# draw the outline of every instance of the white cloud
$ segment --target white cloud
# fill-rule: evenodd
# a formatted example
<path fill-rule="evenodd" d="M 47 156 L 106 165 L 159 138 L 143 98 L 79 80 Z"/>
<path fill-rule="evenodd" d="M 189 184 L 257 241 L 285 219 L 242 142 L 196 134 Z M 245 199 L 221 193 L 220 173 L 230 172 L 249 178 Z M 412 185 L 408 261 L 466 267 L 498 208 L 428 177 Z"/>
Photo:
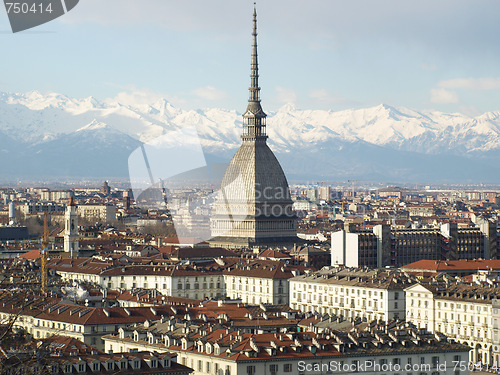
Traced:
<path fill-rule="evenodd" d="M 431 102 L 437 104 L 452 104 L 457 103 L 459 102 L 459 98 L 457 94 L 455 92 L 447 90 L 443 88 L 435 88 L 430 90 L 431 98 Z"/>
<path fill-rule="evenodd" d="M 438 86 L 442 88 L 453 89 L 458 89 L 481 90 L 481 91 L 488 90 L 500 90 L 500 78 L 495 78 L 492 77 L 488 78 L 459 78 L 447 80 L 439 81 Z"/>
<path fill-rule="evenodd" d="M 277 91 L 277 99 L 279 102 L 286 103 L 295 103 L 297 99 L 297 95 L 295 91 L 296 90 L 286 88 L 279 86 L 277 86 L 275 90 Z"/>
<path fill-rule="evenodd" d="M 217 89 L 211 86 L 206 86 L 204 87 L 198 88 L 192 91 L 193 94 L 203 99 L 210 100 L 220 100 L 226 97 L 227 95 L 224 91 L 220 90 Z"/>

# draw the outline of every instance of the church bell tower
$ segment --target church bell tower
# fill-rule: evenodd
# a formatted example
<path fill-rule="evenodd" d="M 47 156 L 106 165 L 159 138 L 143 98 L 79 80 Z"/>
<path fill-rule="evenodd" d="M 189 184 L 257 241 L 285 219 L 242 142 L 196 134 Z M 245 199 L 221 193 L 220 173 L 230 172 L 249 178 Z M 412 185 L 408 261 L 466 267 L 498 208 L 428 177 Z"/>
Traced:
<path fill-rule="evenodd" d="M 73 195 L 70 200 L 66 209 L 65 216 L 64 246 L 64 251 L 70 253 L 72 258 L 78 255 L 79 247 L 78 219 L 77 207 L 74 201 Z"/>

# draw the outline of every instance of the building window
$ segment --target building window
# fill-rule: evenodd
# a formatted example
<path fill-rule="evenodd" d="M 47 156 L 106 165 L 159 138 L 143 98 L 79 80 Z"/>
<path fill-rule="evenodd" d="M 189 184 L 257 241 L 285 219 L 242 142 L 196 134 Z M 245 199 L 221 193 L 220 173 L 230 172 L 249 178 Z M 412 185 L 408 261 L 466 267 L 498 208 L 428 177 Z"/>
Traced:
<path fill-rule="evenodd" d="M 284 364 L 283 369 L 284 372 L 292 372 L 292 364 Z"/>
<path fill-rule="evenodd" d="M 274 364 L 271 364 L 270 367 L 270 374 L 272 375 L 276 375 L 276 374 L 278 370 L 278 365 Z"/>
<path fill-rule="evenodd" d="M 255 373 L 255 366 L 247 366 L 247 375 L 254 375 Z"/>
<path fill-rule="evenodd" d="M 433 368 L 437 368 L 439 364 L 439 357 L 437 356 L 433 356 L 432 359 L 432 364 Z"/>

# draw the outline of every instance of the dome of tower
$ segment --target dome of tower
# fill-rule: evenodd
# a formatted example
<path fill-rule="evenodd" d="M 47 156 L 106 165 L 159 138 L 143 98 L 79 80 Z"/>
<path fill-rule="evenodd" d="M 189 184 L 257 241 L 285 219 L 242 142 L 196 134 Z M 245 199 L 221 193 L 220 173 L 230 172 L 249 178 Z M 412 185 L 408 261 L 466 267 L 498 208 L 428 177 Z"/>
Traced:
<path fill-rule="evenodd" d="M 250 204 L 275 204 L 284 203 L 291 204 L 288 182 L 277 158 L 268 146 L 266 142 L 243 142 L 231 161 L 226 171 L 222 180 L 221 187 L 225 193 L 225 198 L 229 202 L 233 203 L 245 201 Z M 240 177 L 242 183 L 238 185 L 231 184 Z M 244 191 L 237 188 L 242 186 Z"/>

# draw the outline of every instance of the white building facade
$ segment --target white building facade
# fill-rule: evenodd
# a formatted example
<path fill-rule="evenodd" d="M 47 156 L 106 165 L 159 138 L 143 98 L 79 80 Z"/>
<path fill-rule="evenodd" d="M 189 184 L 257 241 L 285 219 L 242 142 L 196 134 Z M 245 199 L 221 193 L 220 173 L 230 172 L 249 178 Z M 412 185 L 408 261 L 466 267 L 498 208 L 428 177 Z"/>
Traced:
<path fill-rule="evenodd" d="M 321 314 L 327 314 L 341 316 L 345 319 L 358 317 L 368 321 L 378 319 L 386 321 L 398 318 L 405 319 L 405 294 L 404 289 L 414 281 L 396 271 L 380 271 L 374 270 L 325 268 L 317 272 L 295 277 L 289 280 L 290 286 L 290 307 L 305 312 L 317 312 Z"/>
<path fill-rule="evenodd" d="M 496 362 L 498 366 L 498 351 L 494 356 L 494 309 L 492 303 L 500 294 L 497 288 L 475 285 L 461 284 L 445 286 L 416 284 L 406 289 L 407 320 L 419 327 L 425 328 L 432 332 L 440 332 L 457 341 L 469 345 L 472 349 L 470 353 L 470 360 L 475 363 L 480 362 L 491 366 Z"/>

